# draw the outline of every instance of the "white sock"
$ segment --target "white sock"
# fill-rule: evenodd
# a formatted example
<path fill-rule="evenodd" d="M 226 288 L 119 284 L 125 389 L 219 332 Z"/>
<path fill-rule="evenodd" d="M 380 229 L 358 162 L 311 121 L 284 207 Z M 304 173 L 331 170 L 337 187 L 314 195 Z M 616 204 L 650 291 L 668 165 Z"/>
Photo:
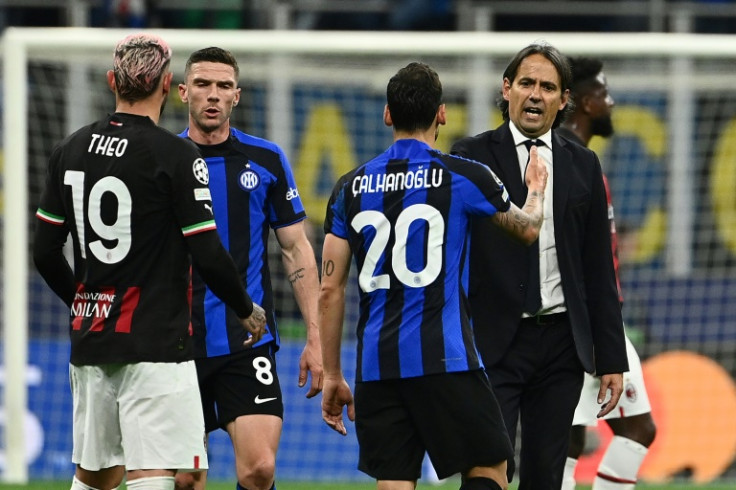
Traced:
<path fill-rule="evenodd" d="M 71 490 L 100 490 L 95 487 L 94 487 L 87 485 L 79 480 L 74 475 L 72 485 L 70 489 Z"/>
<path fill-rule="evenodd" d="M 567 457 L 565 464 L 562 483 L 561 490 L 575 490 L 576 485 L 575 474 L 574 476 L 575 470 L 578 460 L 574 458 Z"/>
<path fill-rule="evenodd" d="M 635 486 L 639 469 L 648 451 L 648 448 L 632 440 L 619 436 L 614 436 L 598 468 L 598 473 L 593 483 L 593 490 L 633 490 Z"/>
<path fill-rule="evenodd" d="M 127 487 L 130 490 L 174 490 L 175 486 L 175 477 L 161 476 L 156 477 L 149 477 L 126 481 Z"/>

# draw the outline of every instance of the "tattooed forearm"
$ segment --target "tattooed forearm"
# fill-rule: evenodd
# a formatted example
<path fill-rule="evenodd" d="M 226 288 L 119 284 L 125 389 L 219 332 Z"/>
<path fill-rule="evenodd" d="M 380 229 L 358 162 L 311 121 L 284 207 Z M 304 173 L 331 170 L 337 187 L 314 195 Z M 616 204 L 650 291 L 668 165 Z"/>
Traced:
<path fill-rule="evenodd" d="M 513 208 L 504 213 L 496 213 L 499 215 L 497 221 L 500 226 L 513 235 L 522 235 L 532 222 L 529 215 L 517 208 Z"/>
<path fill-rule="evenodd" d="M 543 221 L 543 193 L 539 191 L 531 191 L 528 195 L 523 210 L 513 205 L 508 211 L 501 213 L 496 213 L 492 218 L 493 221 L 511 236 L 526 243 L 530 243 L 537 238 L 540 229 Z"/>
<path fill-rule="evenodd" d="M 524 212 L 528 214 L 531 224 L 536 227 L 541 227 L 543 219 L 543 201 L 544 193 L 539 191 L 535 190 L 529 193 L 523 208 Z"/>
<path fill-rule="evenodd" d="M 304 273 L 305 269 L 301 268 L 297 270 L 290 274 L 289 273 L 288 279 L 291 284 L 293 284 L 304 277 Z"/>
<path fill-rule="evenodd" d="M 330 276 L 333 274 L 334 270 L 334 263 L 332 260 L 328 260 L 323 263 L 323 276 Z"/>

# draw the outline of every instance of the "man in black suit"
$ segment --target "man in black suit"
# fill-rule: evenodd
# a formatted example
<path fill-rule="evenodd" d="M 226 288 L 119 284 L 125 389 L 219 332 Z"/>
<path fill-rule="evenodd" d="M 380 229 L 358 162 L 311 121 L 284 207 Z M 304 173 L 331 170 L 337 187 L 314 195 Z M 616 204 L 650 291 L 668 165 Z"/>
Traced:
<path fill-rule="evenodd" d="M 505 121 L 499 128 L 457 141 L 451 152 L 486 163 L 505 184 L 513 202 L 524 203 L 526 192 L 523 176 L 531 144 L 537 146 L 539 156 L 547 162 L 549 176 L 545 201 L 544 222 L 539 240 L 529 248 L 509 238 L 485 220 L 475 224 L 471 237 L 470 299 L 477 342 L 513 443 L 521 417 L 520 490 L 559 490 L 569 443 L 569 431 L 583 382 L 583 371 L 594 373 L 602 380 L 597 402 L 602 405 L 599 418 L 613 410 L 622 394 L 622 373 L 628 369 L 623 326 L 614 273 L 605 193 L 600 164 L 594 152 L 559 137 L 552 129 L 560 125 L 567 107 L 571 72 L 566 58 L 555 48 L 547 44 L 531 44 L 517 53 L 504 72 L 501 108 Z M 510 460 L 508 470 L 510 481 L 516 466 Z"/>

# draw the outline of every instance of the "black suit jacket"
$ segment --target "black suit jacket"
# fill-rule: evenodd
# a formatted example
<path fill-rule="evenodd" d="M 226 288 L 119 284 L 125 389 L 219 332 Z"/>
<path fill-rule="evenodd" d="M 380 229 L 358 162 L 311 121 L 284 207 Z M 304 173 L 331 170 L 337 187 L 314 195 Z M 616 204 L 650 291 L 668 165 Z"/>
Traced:
<path fill-rule="evenodd" d="M 553 207 L 556 249 L 566 306 L 578 356 L 585 370 L 599 375 L 628 371 L 623 325 L 614 272 L 606 198 L 599 160 L 593 151 L 562 138 L 553 131 L 552 140 L 553 164 Z M 486 366 L 490 368 L 502 358 L 514 337 L 521 318 L 529 271 L 529 253 L 527 247 L 509 237 L 488 218 L 475 221 L 471 236 L 470 299 L 477 342 Z M 512 201 L 519 207 L 523 207 L 527 192 L 521 176 L 516 150 L 508 121 L 499 128 L 459 140 L 452 146 L 452 153 L 483 162 L 490 167 L 504 183 Z"/>

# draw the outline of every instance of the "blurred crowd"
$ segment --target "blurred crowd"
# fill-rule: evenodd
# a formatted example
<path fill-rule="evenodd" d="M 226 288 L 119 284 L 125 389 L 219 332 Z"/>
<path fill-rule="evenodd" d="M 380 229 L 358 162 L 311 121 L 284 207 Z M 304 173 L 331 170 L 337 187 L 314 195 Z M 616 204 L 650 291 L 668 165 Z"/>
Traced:
<path fill-rule="evenodd" d="M 281 0 L 281 4 L 290 8 L 289 28 L 335 30 L 396 30 L 445 31 L 463 28 L 458 21 L 462 12 L 472 9 L 474 5 L 493 6 L 489 0 L 472 1 L 450 0 L 402 0 L 366 2 L 359 0 L 326 3 L 324 9 L 314 8 L 315 2 L 307 9 L 296 1 Z M 272 29 L 272 10 L 278 2 L 260 2 L 256 0 L 214 0 L 201 3 L 201 8 L 191 8 L 196 2 L 180 2 L 179 6 L 175 0 L 100 0 L 89 2 L 78 0 L 83 4 L 89 4 L 89 25 L 93 27 L 176 28 L 215 29 Z M 496 31 L 566 31 L 593 32 L 638 32 L 652 30 L 652 24 L 646 15 L 625 15 L 551 14 L 550 9 L 533 12 L 522 2 L 518 2 L 519 9 L 495 9 L 491 28 Z M 670 11 L 676 4 L 694 13 L 689 31 L 705 33 L 736 33 L 736 0 L 665 0 L 665 10 Z M 41 1 L 29 7 L 21 0 L 6 0 L 6 5 L 0 13 L 0 27 L 13 26 L 70 26 L 68 8 L 51 1 L 46 8 Z M 676 29 L 668 14 L 660 28 L 665 31 Z M 548 0 L 551 8 L 565 4 L 564 0 Z M 652 0 L 625 0 L 629 4 L 636 2 L 654 5 Z M 610 5 L 622 0 L 592 0 Z"/>

